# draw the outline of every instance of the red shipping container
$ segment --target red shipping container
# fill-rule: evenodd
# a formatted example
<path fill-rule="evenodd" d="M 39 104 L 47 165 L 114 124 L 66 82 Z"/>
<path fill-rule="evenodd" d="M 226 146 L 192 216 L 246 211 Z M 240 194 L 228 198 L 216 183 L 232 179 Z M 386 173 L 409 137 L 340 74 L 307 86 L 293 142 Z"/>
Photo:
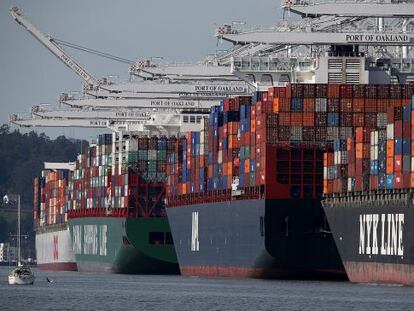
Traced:
<path fill-rule="evenodd" d="M 400 119 L 399 121 L 395 121 L 394 124 L 394 136 L 397 137 L 404 137 L 402 136 L 403 132 L 403 128 L 402 123 L 403 123 Z"/>
<path fill-rule="evenodd" d="M 290 98 L 280 98 L 279 101 L 279 111 L 282 112 L 290 112 L 290 108 L 291 104 L 290 102 Z"/>
<path fill-rule="evenodd" d="M 263 92 L 262 95 L 262 100 L 263 102 L 267 102 L 268 100 L 268 93 L 267 92 Z"/>
<path fill-rule="evenodd" d="M 359 99 L 358 98 L 354 98 L 353 101 L 353 112 L 363 113 L 364 112 L 365 100 L 363 98 Z"/>
<path fill-rule="evenodd" d="M 361 192 L 362 190 L 362 176 L 356 176 L 355 179 L 355 191 L 357 192 Z"/>
<path fill-rule="evenodd" d="M 356 160 L 355 167 L 355 174 L 358 178 L 358 176 L 363 176 L 363 162 L 361 158 L 357 158 Z"/>
<path fill-rule="evenodd" d="M 354 113 L 353 116 L 353 126 L 356 127 L 363 127 L 364 125 L 364 114 L 362 113 Z"/>
<path fill-rule="evenodd" d="M 255 106 L 256 108 L 256 115 L 258 115 L 262 114 L 262 102 L 260 101 L 258 101 Z"/>
<path fill-rule="evenodd" d="M 250 145 L 250 136 L 251 138 L 250 133 L 245 133 L 245 135 L 244 139 L 245 145 Z"/>
<path fill-rule="evenodd" d="M 403 180 L 402 173 L 400 172 L 395 172 L 394 175 L 394 187 L 395 189 L 399 189 L 403 188 Z"/>
<path fill-rule="evenodd" d="M 348 173 L 349 177 L 352 177 L 356 175 L 356 164 L 354 163 L 349 163 L 348 166 Z"/>
<path fill-rule="evenodd" d="M 290 113 L 280 112 L 279 115 L 279 125 L 284 126 L 289 126 L 291 125 L 290 118 Z"/>
<path fill-rule="evenodd" d="M 340 85 L 338 84 L 328 84 L 328 98 L 339 98 L 340 89 Z"/>
<path fill-rule="evenodd" d="M 370 178 L 370 189 L 373 190 L 377 190 L 378 188 L 378 175 L 371 175 Z"/>
<path fill-rule="evenodd" d="M 378 99 L 377 102 L 377 112 L 387 112 L 387 109 L 389 105 L 389 99 Z"/>
<path fill-rule="evenodd" d="M 402 171 L 402 155 L 395 155 L 394 158 L 394 172 L 398 172 L 401 173 Z"/>
<path fill-rule="evenodd" d="M 411 136 L 411 122 L 409 121 L 403 121 L 403 130 L 402 137 L 405 138 L 410 138 Z"/>
<path fill-rule="evenodd" d="M 366 100 L 365 98 L 365 112 L 377 112 L 377 99 L 371 99 L 367 98 Z"/>
<path fill-rule="evenodd" d="M 314 112 L 315 110 L 315 98 L 304 98 L 303 101 L 303 111 L 306 112 Z"/>
<path fill-rule="evenodd" d="M 307 113 L 303 113 L 303 126 L 310 126 L 310 127 L 314 126 L 314 113 L 308 112 Z"/>
<path fill-rule="evenodd" d="M 303 122 L 303 114 L 299 112 L 294 112 L 292 113 L 291 114 L 291 126 L 302 126 Z"/>
<path fill-rule="evenodd" d="M 411 173 L 403 173 L 403 188 L 411 188 Z"/>

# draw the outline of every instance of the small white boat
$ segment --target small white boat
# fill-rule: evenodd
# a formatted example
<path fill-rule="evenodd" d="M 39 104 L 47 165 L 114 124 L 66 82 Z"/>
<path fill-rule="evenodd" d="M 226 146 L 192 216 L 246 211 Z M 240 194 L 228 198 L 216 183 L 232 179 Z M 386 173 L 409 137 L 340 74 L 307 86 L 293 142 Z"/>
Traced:
<path fill-rule="evenodd" d="M 9 196 L 14 197 L 14 201 L 17 201 L 17 208 L 18 206 L 17 213 L 17 233 L 18 231 L 17 238 L 17 267 L 13 269 L 10 273 L 8 277 L 8 283 L 11 285 L 33 285 L 35 278 L 34 274 L 29 266 L 25 266 L 21 264 L 21 241 L 20 214 L 20 194 L 15 194 Z M 7 194 L 3 198 L 3 203 L 8 204 L 12 202 L 12 201 Z"/>
<path fill-rule="evenodd" d="M 14 268 L 10 273 L 8 277 L 8 281 L 10 285 L 32 285 L 34 282 L 35 278 L 34 274 L 30 268 L 29 266 L 21 266 Z"/>

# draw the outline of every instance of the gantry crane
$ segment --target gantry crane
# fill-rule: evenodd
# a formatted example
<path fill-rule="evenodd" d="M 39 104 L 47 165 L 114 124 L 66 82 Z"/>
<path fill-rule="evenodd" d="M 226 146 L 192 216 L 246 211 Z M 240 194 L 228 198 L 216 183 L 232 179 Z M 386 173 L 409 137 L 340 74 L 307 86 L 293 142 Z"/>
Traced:
<path fill-rule="evenodd" d="M 238 25 L 225 25 L 218 28 L 216 34 L 219 40 L 233 43 L 236 47 L 258 45 L 281 47 L 263 55 L 250 55 L 232 58 L 232 67 L 236 75 L 243 75 L 254 72 L 257 84 L 261 83 L 260 76 L 273 83 L 288 81 L 312 83 L 405 83 L 414 80 L 414 62 L 410 52 L 410 46 L 414 45 L 414 30 L 412 24 L 414 13 L 414 5 L 412 1 L 346 1 L 287 1 L 282 5 L 285 10 L 301 15 L 305 19 L 291 23 L 281 22 L 272 27 L 253 27 L 249 29 Z"/>
<path fill-rule="evenodd" d="M 232 93 L 228 90 L 225 95 L 234 95 L 247 94 L 248 88 L 245 83 L 230 73 L 228 69 L 215 66 L 170 66 L 161 73 L 157 74 L 153 74 L 152 81 L 156 75 L 157 80 L 162 79 L 162 81 L 149 83 L 144 81 L 135 81 L 126 83 L 118 84 L 113 83 L 106 78 L 102 79 L 97 79 L 91 74 L 77 61 L 65 51 L 61 45 L 65 45 L 74 48 L 81 48 L 85 51 L 91 50 L 89 49 L 54 38 L 41 32 L 17 7 L 13 7 L 10 12 L 15 21 L 21 25 L 61 61 L 73 71 L 87 83 L 84 89 L 85 93 L 97 98 L 161 98 L 167 94 L 173 98 L 179 98 L 181 94 L 187 97 L 192 95 L 197 96 L 204 87 L 203 96 L 207 98 L 213 97 L 213 100 L 217 98 L 217 91 L 210 91 L 215 89 L 230 90 L 236 89 L 239 91 Z M 130 72 L 137 76 L 139 76 L 133 69 L 137 64 L 132 64 L 130 68 Z M 137 66 L 139 71 L 145 72 L 145 66 Z M 147 63 L 139 60 L 138 64 L 145 64 Z M 166 73 L 165 70 L 170 70 L 170 73 Z"/>

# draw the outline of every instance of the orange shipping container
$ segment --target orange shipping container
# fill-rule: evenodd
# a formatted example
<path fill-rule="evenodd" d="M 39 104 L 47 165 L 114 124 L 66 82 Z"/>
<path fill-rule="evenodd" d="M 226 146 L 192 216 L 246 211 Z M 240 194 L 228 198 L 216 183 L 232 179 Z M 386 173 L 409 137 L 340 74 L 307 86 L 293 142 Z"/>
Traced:
<path fill-rule="evenodd" d="M 386 162 L 386 173 L 388 174 L 392 174 L 394 171 L 394 157 L 387 157 Z"/>
<path fill-rule="evenodd" d="M 387 141 L 387 145 L 386 156 L 389 157 L 393 157 L 394 155 L 394 140 L 390 139 L 388 140 Z"/>
<path fill-rule="evenodd" d="M 358 159 L 362 159 L 363 157 L 363 150 L 364 146 L 363 145 L 365 144 L 361 143 L 356 143 L 356 158 Z"/>
<path fill-rule="evenodd" d="M 253 132 L 253 134 L 256 130 L 256 121 L 257 120 L 253 119 L 251 121 L 251 132 Z"/>
<path fill-rule="evenodd" d="M 231 162 L 227 162 L 227 175 L 231 176 L 233 172 L 233 163 Z"/>
<path fill-rule="evenodd" d="M 279 98 L 274 98 L 273 103 L 273 111 L 274 113 L 278 113 L 279 111 Z"/>
<path fill-rule="evenodd" d="M 250 171 L 250 160 L 248 159 L 247 158 L 244 162 L 244 171 L 245 173 L 249 173 Z"/>

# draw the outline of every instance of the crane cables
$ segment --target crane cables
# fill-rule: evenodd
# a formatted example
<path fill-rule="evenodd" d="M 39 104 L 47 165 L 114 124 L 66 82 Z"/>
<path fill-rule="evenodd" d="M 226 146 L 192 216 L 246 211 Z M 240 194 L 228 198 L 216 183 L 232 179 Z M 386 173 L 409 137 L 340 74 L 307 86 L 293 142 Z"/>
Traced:
<path fill-rule="evenodd" d="M 115 61 L 131 65 L 135 63 L 134 61 L 124 58 L 120 57 L 104 52 L 103 52 L 86 47 L 76 44 L 65 41 L 59 39 L 53 38 L 52 40 L 58 44 L 71 48 L 78 50 L 95 55 Z"/>

